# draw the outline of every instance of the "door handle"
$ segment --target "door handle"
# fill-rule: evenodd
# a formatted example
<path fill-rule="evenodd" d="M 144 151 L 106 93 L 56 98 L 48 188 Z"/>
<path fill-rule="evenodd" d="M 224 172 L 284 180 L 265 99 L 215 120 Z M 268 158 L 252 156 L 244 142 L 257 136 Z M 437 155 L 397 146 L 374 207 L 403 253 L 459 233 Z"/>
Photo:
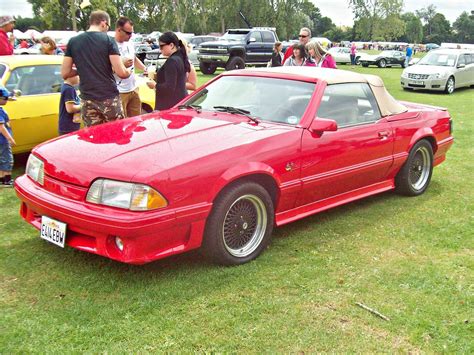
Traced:
<path fill-rule="evenodd" d="M 378 132 L 378 137 L 381 139 L 386 139 L 390 136 L 390 132 L 388 131 L 382 131 Z"/>

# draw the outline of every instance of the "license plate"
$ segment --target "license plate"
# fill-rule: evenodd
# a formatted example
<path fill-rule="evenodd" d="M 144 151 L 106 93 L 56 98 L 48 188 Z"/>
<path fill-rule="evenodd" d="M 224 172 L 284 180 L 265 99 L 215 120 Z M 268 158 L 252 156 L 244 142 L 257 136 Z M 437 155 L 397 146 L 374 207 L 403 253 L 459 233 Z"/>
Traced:
<path fill-rule="evenodd" d="M 413 80 L 409 80 L 409 84 L 420 85 L 424 85 L 424 82 L 423 81 Z"/>
<path fill-rule="evenodd" d="M 40 237 L 54 244 L 64 248 L 66 235 L 66 227 L 67 227 L 66 223 L 60 222 L 46 216 L 42 216 L 41 225 Z"/>

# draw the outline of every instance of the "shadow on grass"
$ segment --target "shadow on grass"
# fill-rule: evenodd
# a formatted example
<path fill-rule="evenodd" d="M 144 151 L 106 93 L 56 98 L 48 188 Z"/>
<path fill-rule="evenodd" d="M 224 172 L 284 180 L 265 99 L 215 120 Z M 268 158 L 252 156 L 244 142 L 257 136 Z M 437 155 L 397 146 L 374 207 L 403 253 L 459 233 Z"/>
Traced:
<path fill-rule="evenodd" d="M 418 202 L 414 206 L 412 198 L 400 196 L 391 191 L 363 199 L 325 211 L 281 227 L 274 229 L 272 245 L 273 253 L 265 259 L 266 252 L 255 261 L 238 267 L 221 267 L 210 262 L 196 250 L 138 266 L 125 264 L 92 254 L 67 247 L 63 250 L 39 238 L 38 231 L 31 229 L 27 234 L 28 239 L 15 243 L 8 252 L 10 260 L 4 260 L 8 273 L 13 275 L 18 272 L 33 275 L 38 269 L 53 270 L 61 270 L 60 279 L 74 279 L 78 283 L 90 279 L 90 275 L 94 275 L 93 284 L 114 283 L 119 287 L 136 284 L 139 288 L 149 282 L 158 283 L 165 282 L 178 278 L 184 279 L 185 283 L 193 282 L 193 278 L 211 279 L 217 282 L 223 282 L 218 279 L 224 275 L 243 275 L 255 272 L 264 265 L 272 264 L 274 259 L 280 260 L 290 256 L 292 250 L 307 248 L 301 245 L 309 241 L 305 232 L 310 231 L 311 243 L 316 242 L 316 248 L 320 248 L 326 244 L 336 241 L 341 238 L 349 238 L 361 223 L 377 223 L 380 218 L 388 218 L 399 210 L 417 208 L 442 194 L 442 184 L 432 180 L 432 185 L 427 193 L 414 199 Z M 280 262 L 272 267 L 283 267 Z M 383 205 L 382 210 L 376 205 Z"/>

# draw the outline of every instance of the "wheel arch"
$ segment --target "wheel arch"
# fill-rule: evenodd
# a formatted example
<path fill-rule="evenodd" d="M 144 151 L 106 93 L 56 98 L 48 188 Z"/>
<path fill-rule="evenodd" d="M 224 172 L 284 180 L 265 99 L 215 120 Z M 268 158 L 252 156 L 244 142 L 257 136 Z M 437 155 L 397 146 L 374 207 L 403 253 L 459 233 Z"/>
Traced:
<path fill-rule="evenodd" d="M 217 180 L 212 189 L 211 200 L 214 201 L 218 198 L 221 193 L 227 189 L 240 183 L 249 181 L 254 182 L 264 187 L 271 197 L 273 203 L 276 211 L 280 195 L 280 180 L 271 167 L 258 163 L 250 163 L 245 167 L 241 166 L 232 168 L 228 170 Z"/>
<path fill-rule="evenodd" d="M 146 102 L 142 102 L 141 104 L 142 112 L 149 113 L 153 112 L 153 108 L 147 103 Z"/>
<path fill-rule="evenodd" d="M 242 48 L 231 48 L 229 54 L 229 59 L 228 61 L 233 57 L 237 56 L 241 58 L 241 59 L 245 61 L 245 50 Z"/>
<path fill-rule="evenodd" d="M 433 132 L 430 128 L 424 128 L 419 130 L 413 135 L 407 150 L 407 152 L 410 152 L 414 145 L 418 142 L 423 139 L 427 140 L 431 145 L 433 150 L 433 153 L 437 153 L 436 152 L 438 148 L 437 142 L 435 136 Z"/>

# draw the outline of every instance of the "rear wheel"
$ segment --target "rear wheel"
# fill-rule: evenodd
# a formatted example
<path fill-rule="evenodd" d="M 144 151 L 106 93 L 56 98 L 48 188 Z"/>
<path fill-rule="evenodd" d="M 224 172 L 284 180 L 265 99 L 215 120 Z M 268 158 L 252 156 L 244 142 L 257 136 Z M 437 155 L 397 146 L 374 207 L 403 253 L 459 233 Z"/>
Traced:
<path fill-rule="evenodd" d="M 272 200 L 267 190 L 260 185 L 252 182 L 247 182 L 227 188 L 215 201 L 212 211 L 207 220 L 203 245 L 203 252 L 214 262 L 225 265 L 239 265 L 255 259 L 266 247 L 270 241 L 274 222 L 274 209 Z"/>
<path fill-rule="evenodd" d="M 455 80 L 453 76 L 449 77 L 446 83 L 445 89 L 445 93 L 450 94 L 452 94 L 454 92 L 455 88 Z"/>
<path fill-rule="evenodd" d="M 230 58 L 226 65 L 226 70 L 231 71 L 229 70 L 243 69 L 245 68 L 245 64 L 244 60 L 240 57 L 236 56 Z"/>
<path fill-rule="evenodd" d="M 217 67 L 215 64 L 209 63 L 200 62 L 199 65 L 201 73 L 202 73 L 206 75 L 210 75 L 214 74 L 217 68 Z"/>
<path fill-rule="evenodd" d="M 381 59 L 378 64 L 378 67 L 383 68 L 385 68 L 387 63 L 386 64 L 386 60 L 385 59 Z"/>
<path fill-rule="evenodd" d="M 395 180 L 396 186 L 396 191 L 401 194 L 409 196 L 418 196 L 425 192 L 430 182 L 433 168 L 433 152 L 431 144 L 426 140 L 421 140 L 413 146 L 405 163 L 397 175 Z"/>
<path fill-rule="evenodd" d="M 362 63 L 363 68 L 364 67 L 368 67 L 370 65 L 366 63 Z"/>

